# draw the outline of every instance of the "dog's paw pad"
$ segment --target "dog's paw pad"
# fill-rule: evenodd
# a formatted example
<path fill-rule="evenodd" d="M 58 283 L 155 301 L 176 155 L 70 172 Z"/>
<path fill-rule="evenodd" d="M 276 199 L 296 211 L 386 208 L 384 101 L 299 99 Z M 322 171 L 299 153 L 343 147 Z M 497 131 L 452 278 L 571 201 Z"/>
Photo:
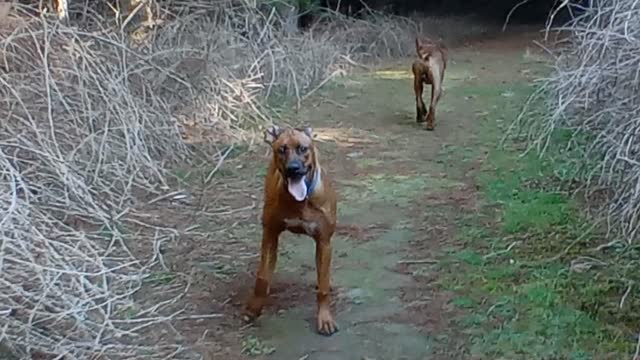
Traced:
<path fill-rule="evenodd" d="M 256 322 L 254 321 L 258 318 L 259 314 L 257 314 L 248 310 L 241 314 L 242 321 L 243 321 L 248 324 L 251 323 Z"/>
<path fill-rule="evenodd" d="M 318 317 L 317 330 L 319 334 L 326 336 L 330 336 L 338 332 L 338 325 L 333 319 L 331 315 L 327 313 L 328 314 L 320 314 Z"/>
<path fill-rule="evenodd" d="M 326 326 L 320 329 L 318 329 L 318 333 L 321 335 L 329 337 L 339 332 L 339 329 L 336 323 L 333 323 L 333 324 Z"/>

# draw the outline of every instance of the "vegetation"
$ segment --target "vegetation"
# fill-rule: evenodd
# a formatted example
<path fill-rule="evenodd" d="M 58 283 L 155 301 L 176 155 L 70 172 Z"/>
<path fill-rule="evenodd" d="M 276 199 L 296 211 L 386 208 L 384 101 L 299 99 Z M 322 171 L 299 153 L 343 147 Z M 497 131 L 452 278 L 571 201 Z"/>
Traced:
<path fill-rule="evenodd" d="M 568 299 L 581 311 L 583 320 L 607 323 L 607 331 L 603 333 L 587 323 L 572 328 L 596 331 L 598 341 L 590 341 L 591 346 L 598 344 L 602 358 L 626 347 L 621 345 L 636 335 L 638 299 L 634 287 L 639 278 L 636 271 L 640 254 L 637 245 L 640 203 L 636 196 L 639 177 L 637 136 L 639 104 L 636 94 L 638 87 L 637 69 L 640 64 L 640 42 L 636 39 L 640 31 L 640 5 L 633 1 L 618 0 L 607 2 L 567 2 L 583 10 L 580 15 L 559 29 L 562 41 L 552 52 L 555 61 L 549 76 L 542 80 L 538 89 L 527 101 L 524 109 L 510 131 L 511 139 L 524 142 L 526 146 L 521 158 L 533 163 L 545 164 L 542 178 L 530 177 L 538 189 L 552 189 L 555 196 L 545 195 L 547 202 L 528 201 L 534 208 L 526 210 L 527 222 L 537 219 L 542 222 L 536 229 L 552 226 L 543 243 L 530 249 L 531 257 L 546 259 L 545 267 L 561 261 L 564 266 L 556 268 L 554 288 L 557 294 Z M 514 211 L 522 205 L 509 205 Z M 508 211 L 512 218 L 519 212 Z M 584 355 L 588 346 L 581 346 Z"/>
<path fill-rule="evenodd" d="M 257 8 L 250 3 L 194 1 L 162 8 L 152 24 L 141 24 L 87 8 L 76 14 L 71 7 L 68 24 L 47 16 L 37 17 L 33 8 L 16 5 L 11 12 L 4 11 L 0 29 L 0 93 L 3 99 L 0 109 L 0 165 L 1 250 L 0 305 L 4 341 L 20 355 L 46 354 L 82 360 L 99 355 L 108 357 L 163 358 L 182 349 L 181 345 L 150 338 L 148 329 L 163 327 L 182 312 L 170 307 L 184 295 L 184 287 L 177 287 L 172 276 L 159 281 L 149 271 L 155 266 L 164 266 L 161 244 L 191 231 L 166 227 L 156 212 L 156 203 L 164 199 L 180 199 L 181 194 L 168 191 L 176 180 L 174 167 L 204 160 L 197 155 L 203 151 L 211 159 L 214 146 L 251 140 L 251 130 L 271 120 L 264 105 L 270 97 L 291 96 L 299 103 L 306 95 L 335 76 L 347 73 L 353 66 L 408 53 L 412 45 L 412 23 L 372 12 L 364 21 L 334 15 L 308 33 L 286 34 L 280 18 L 268 8 Z M 132 296 L 143 288 L 143 280 L 151 284 L 154 301 L 139 304 Z M 230 151 L 216 155 L 220 163 Z"/>
<path fill-rule="evenodd" d="M 612 266 L 620 257 L 596 257 L 591 251 L 595 241 L 604 237 L 605 233 L 595 226 L 588 213 L 581 211 L 582 203 L 566 190 L 560 173 L 572 165 L 572 154 L 563 152 L 562 136 L 549 143 L 549 151 L 560 155 L 543 159 L 532 153 L 521 155 L 526 142 L 507 140 L 502 147 L 491 149 L 477 178 L 482 201 L 478 212 L 457 217 L 460 244 L 453 246 L 444 253 L 438 271 L 444 274 L 438 281 L 440 289 L 453 291 L 456 295 L 452 302 L 459 311 L 454 321 L 469 336 L 467 352 L 480 358 L 537 359 L 610 359 L 627 357 L 635 344 L 631 340 L 638 320 L 634 310 L 635 302 L 629 295 L 621 305 L 620 298 L 628 288 L 618 277 L 628 265 Z M 485 116 L 493 121 L 504 117 L 506 125 L 519 113 L 522 104 L 532 92 L 539 89 L 539 83 L 534 90 L 527 86 L 510 87 L 510 99 L 507 103 L 500 95 L 508 89 L 482 88 L 473 90 L 479 101 L 501 105 L 498 112 L 490 112 Z M 500 141 L 500 125 L 483 125 L 481 143 L 495 143 Z"/>
<path fill-rule="evenodd" d="M 508 11 L 521 1 L 478 1 L 473 4 L 500 16 L 498 23 L 469 23 L 468 18 L 424 16 L 411 1 L 358 3 L 359 15 L 348 17 L 330 1 L 168 1 L 136 2 L 120 6 L 70 4 L 62 21 L 27 5 L 0 6 L 0 251 L 0 358 L 9 352 L 17 358 L 193 358 L 209 351 L 196 351 L 201 337 L 185 339 L 178 323 L 224 318 L 230 324 L 206 323 L 203 337 L 220 326 L 208 348 L 229 346 L 236 356 L 308 356 L 316 335 L 301 330 L 305 311 L 295 281 L 279 300 L 294 310 L 279 309 L 259 330 L 248 330 L 232 321 L 229 293 L 239 292 L 258 247 L 257 198 L 265 168 L 253 145 L 269 122 L 312 121 L 322 141 L 323 160 L 334 165 L 341 198 L 340 230 L 336 237 L 336 303 L 349 327 L 359 326 L 394 359 L 392 342 L 412 356 L 446 355 L 450 358 L 511 359 L 615 359 L 638 354 L 638 252 L 640 161 L 638 143 L 640 43 L 640 6 L 637 1 L 566 2 L 551 17 L 560 18 L 568 6 L 583 6 L 580 16 L 560 29 L 547 29 L 562 40 L 547 50 L 554 61 L 549 71 L 520 53 L 499 50 L 481 53 L 474 47 L 456 47 L 445 82 L 441 121 L 433 137 L 416 130 L 406 57 L 413 55 L 416 32 L 443 38 L 452 48 L 480 35 L 497 34 Z M 282 273 L 314 278 L 307 243 L 290 243 L 282 248 Z M 369 357 L 358 332 L 345 331 L 341 341 L 361 358 Z M 211 273 L 217 292 L 206 292 L 205 306 L 196 306 L 201 273 Z M 467 10 L 468 1 L 433 1 L 428 6 L 443 13 Z M 514 14 L 546 12 L 555 2 L 524 3 Z M 312 12 L 312 21 L 293 24 L 292 19 Z M 531 74 L 544 74 L 543 81 L 534 82 Z"/>

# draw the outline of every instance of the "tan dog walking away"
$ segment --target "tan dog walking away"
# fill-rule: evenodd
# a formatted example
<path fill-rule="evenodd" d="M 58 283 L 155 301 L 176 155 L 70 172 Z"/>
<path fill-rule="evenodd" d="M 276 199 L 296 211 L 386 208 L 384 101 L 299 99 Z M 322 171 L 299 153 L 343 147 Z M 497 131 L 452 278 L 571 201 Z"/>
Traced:
<path fill-rule="evenodd" d="M 336 229 L 336 194 L 331 185 L 331 181 L 325 170 L 321 168 L 317 152 L 312 140 L 312 129 L 282 128 L 275 126 L 265 131 L 265 141 L 272 146 L 273 153 L 265 180 L 264 206 L 262 216 L 263 228 L 260 263 L 258 268 L 254 291 L 248 303 L 245 313 L 247 321 L 253 320 L 260 315 L 269 294 L 272 276 L 276 266 L 279 236 L 286 230 L 298 234 L 305 234 L 313 238 L 316 244 L 317 292 L 317 329 L 320 334 L 330 336 L 338 330 L 330 309 L 330 270 L 332 254 L 331 239 Z"/>
<path fill-rule="evenodd" d="M 412 70 L 414 78 L 414 91 L 416 99 L 416 109 L 417 115 L 415 120 L 419 123 L 425 121 L 425 116 L 427 121 L 426 130 L 433 130 L 435 121 L 436 106 L 442 94 L 442 85 L 447 64 L 448 56 L 448 50 L 442 42 L 437 43 L 427 39 L 422 39 L 416 38 L 416 50 L 419 60 L 414 61 L 412 65 Z M 431 85 L 431 98 L 428 113 L 422 98 L 423 88 L 423 84 Z"/>

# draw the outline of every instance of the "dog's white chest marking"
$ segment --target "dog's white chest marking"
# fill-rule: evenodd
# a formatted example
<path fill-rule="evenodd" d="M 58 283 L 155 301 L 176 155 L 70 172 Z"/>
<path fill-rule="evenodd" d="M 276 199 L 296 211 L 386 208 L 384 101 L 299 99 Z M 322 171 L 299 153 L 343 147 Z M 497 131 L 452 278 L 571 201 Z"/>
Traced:
<path fill-rule="evenodd" d="M 306 221 L 300 218 L 292 218 L 284 220 L 286 228 L 291 231 L 301 230 L 305 233 L 310 236 L 314 235 L 318 228 L 318 224 L 313 221 Z"/>

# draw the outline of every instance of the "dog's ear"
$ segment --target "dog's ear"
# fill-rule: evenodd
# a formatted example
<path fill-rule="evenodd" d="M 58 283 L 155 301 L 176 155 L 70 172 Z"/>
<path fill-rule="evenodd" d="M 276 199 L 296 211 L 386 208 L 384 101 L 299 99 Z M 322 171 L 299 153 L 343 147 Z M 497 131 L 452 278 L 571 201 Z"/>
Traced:
<path fill-rule="evenodd" d="M 264 140 L 267 144 L 272 145 L 275 140 L 282 134 L 283 130 L 283 129 L 276 125 L 274 125 L 265 130 L 264 135 Z"/>
<path fill-rule="evenodd" d="M 299 129 L 299 130 L 305 133 L 309 138 L 313 139 L 313 129 L 310 127 L 303 127 Z"/>

